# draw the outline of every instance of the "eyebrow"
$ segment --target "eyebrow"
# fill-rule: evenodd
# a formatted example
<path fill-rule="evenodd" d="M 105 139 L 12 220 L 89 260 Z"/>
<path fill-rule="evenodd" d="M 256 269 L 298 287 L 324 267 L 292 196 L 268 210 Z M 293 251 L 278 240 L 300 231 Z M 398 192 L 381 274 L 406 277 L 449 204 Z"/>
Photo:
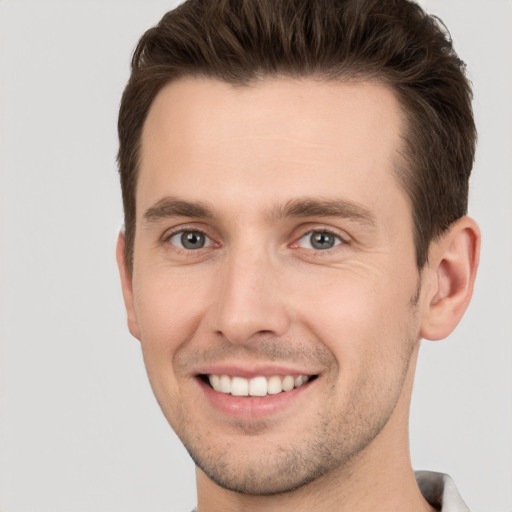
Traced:
<path fill-rule="evenodd" d="M 290 200 L 282 207 L 275 208 L 271 212 L 272 218 L 278 219 L 288 217 L 298 218 L 313 217 L 336 217 L 350 219 L 354 220 L 369 226 L 375 226 L 376 222 L 374 214 L 366 207 L 357 203 L 343 199 L 337 199 L 302 198 Z"/>
<path fill-rule="evenodd" d="M 306 197 L 289 200 L 284 206 L 277 206 L 270 208 L 268 217 L 274 221 L 286 218 L 333 217 L 350 219 L 371 227 L 375 226 L 375 216 L 369 209 L 357 203 L 339 198 L 334 199 L 310 198 Z M 162 219 L 177 217 L 206 218 L 214 218 L 214 213 L 208 205 L 202 202 L 188 201 L 172 197 L 165 197 L 146 210 L 143 216 L 144 220 L 151 223 L 156 222 Z"/>
<path fill-rule="evenodd" d="M 143 216 L 146 221 L 151 222 L 155 222 L 165 218 L 180 217 L 207 218 L 213 218 L 213 213 L 204 203 L 198 202 L 193 202 L 182 200 L 172 197 L 165 197 L 157 202 L 155 205 L 147 209 Z"/>

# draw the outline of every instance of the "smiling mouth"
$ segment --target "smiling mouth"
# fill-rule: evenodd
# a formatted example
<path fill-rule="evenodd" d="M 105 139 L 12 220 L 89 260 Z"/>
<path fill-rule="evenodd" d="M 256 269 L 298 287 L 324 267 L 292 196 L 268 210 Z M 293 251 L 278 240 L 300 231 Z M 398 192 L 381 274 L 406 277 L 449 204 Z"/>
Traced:
<path fill-rule="evenodd" d="M 296 376 L 288 375 L 283 377 L 279 376 L 273 376 L 269 377 L 261 376 L 257 376 L 250 379 L 236 376 L 231 377 L 227 375 L 207 375 L 203 374 L 198 377 L 217 392 L 239 397 L 263 397 L 269 395 L 274 395 L 296 389 L 317 378 L 317 375 L 300 375 Z"/>

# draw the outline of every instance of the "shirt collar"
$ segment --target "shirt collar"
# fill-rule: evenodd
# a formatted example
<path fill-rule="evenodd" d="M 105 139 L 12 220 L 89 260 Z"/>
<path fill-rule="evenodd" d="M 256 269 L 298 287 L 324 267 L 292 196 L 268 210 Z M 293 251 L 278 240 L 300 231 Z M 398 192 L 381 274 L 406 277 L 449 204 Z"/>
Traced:
<path fill-rule="evenodd" d="M 430 471 L 416 471 L 415 476 L 421 492 L 430 505 L 442 512 L 471 512 L 461 497 L 452 479 L 449 475 Z"/>

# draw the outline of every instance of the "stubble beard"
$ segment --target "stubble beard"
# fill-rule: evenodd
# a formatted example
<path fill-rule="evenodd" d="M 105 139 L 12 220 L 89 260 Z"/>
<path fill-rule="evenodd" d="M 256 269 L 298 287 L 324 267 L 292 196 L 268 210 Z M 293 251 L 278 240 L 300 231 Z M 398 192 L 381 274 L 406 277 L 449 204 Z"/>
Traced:
<path fill-rule="evenodd" d="M 417 340 L 409 339 L 401 356 L 401 369 L 392 385 L 393 392 L 388 394 L 384 405 L 380 400 L 379 381 L 368 368 L 366 382 L 361 382 L 344 411 L 337 411 L 329 407 L 330 395 L 326 397 L 326 414 L 318 420 L 315 427 L 306 432 L 303 438 L 291 445 L 280 445 L 266 442 L 264 434 L 261 441 L 261 449 L 257 456 L 248 457 L 235 442 L 219 449 L 212 437 L 191 429 L 185 411 L 181 410 L 173 427 L 196 465 L 214 482 L 222 488 L 242 494 L 267 496 L 287 493 L 296 490 L 322 478 L 337 477 L 348 477 L 352 471 L 353 464 L 384 428 L 393 413 L 401 395 Z M 255 442 L 260 434 L 265 433 L 264 422 L 240 424 L 240 429 Z M 334 384 L 331 393 L 334 394 Z"/>
<path fill-rule="evenodd" d="M 220 448 L 207 430 L 190 428 L 190 415 L 185 408 L 179 408 L 174 415 L 166 414 L 164 404 L 160 404 L 165 415 L 196 465 L 218 486 L 241 494 L 267 496 L 288 493 L 324 478 L 349 478 L 356 462 L 388 423 L 403 393 L 408 374 L 415 369 L 411 367 L 412 358 L 420 343 L 416 327 L 421 282 L 418 278 L 417 290 L 409 302 L 410 311 L 409 324 L 405 326 L 394 380 L 387 383 L 388 394 L 382 395 L 383 384 L 371 361 L 362 373 L 363 377 L 355 388 L 346 406 L 342 411 L 330 406 L 336 397 L 337 386 L 334 378 L 325 398 L 323 417 L 319 417 L 314 427 L 307 431 L 302 438 L 291 445 L 272 444 L 265 440 L 265 421 L 240 422 L 239 428 L 244 434 L 257 442 L 258 436 L 262 435 L 261 446 L 256 457 L 248 457 L 234 441 Z M 324 347 L 320 352 L 326 367 L 337 364 L 334 355 Z M 280 357 L 282 350 L 278 345 L 269 344 L 265 353 L 273 358 Z"/>
<path fill-rule="evenodd" d="M 351 460 L 369 444 L 387 421 L 382 421 L 378 427 L 365 438 L 357 432 L 344 432 L 343 436 L 337 435 L 333 438 L 333 428 L 327 422 L 312 432 L 296 446 L 287 447 L 281 446 L 270 446 L 262 441 L 261 457 L 250 460 L 237 455 L 237 446 L 233 446 L 231 452 L 219 454 L 185 442 L 185 447 L 195 463 L 211 480 L 224 489 L 247 495 L 269 496 L 289 493 L 335 473 L 349 475 L 351 471 Z"/>

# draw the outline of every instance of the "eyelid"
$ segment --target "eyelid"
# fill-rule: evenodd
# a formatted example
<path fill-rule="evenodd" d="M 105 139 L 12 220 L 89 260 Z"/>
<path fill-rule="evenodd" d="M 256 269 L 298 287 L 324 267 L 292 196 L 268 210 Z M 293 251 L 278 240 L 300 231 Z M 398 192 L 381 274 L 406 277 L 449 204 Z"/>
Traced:
<path fill-rule="evenodd" d="M 176 226 L 165 231 L 161 237 L 160 242 L 163 244 L 169 244 L 179 250 L 190 252 L 197 252 L 202 249 L 206 249 L 215 246 L 220 246 L 220 244 L 209 234 L 205 228 L 194 225 L 186 225 L 182 225 Z M 209 243 L 203 247 L 199 249 L 194 250 L 190 250 L 170 242 L 170 239 L 175 236 L 185 232 L 196 232 L 202 234 L 206 238 Z"/>
<path fill-rule="evenodd" d="M 327 252 L 344 243 L 342 239 L 337 235 L 324 230 L 321 231 L 317 230 L 311 230 L 298 239 L 296 243 L 297 246 L 303 249 L 321 252 Z M 334 238 L 334 243 L 331 247 L 327 247 L 323 249 L 319 249 L 312 246 L 312 238 L 315 233 L 319 233 L 331 236 Z M 299 245 L 303 240 L 307 242 L 308 247 L 303 247 Z"/>
<path fill-rule="evenodd" d="M 160 242 L 165 245 L 169 244 L 179 250 L 190 252 L 198 252 L 202 249 L 207 249 L 213 247 L 220 247 L 221 245 L 214 237 L 209 234 L 210 230 L 196 224 L 182 224 L 168 229 L 161 235 Z M 326 233 L 336 238 L 339 242 L 335 244 L 332 248 L 323 250 L 317 249 L 304 249 L 319 252 L 327 252 L 341 245 L 345 245 L 350 243 L 352 239 L 346 232 L 330 226 L 320 225 L 311 223 L 306 226 L 302 226 L 298 235 L 293 237 L 293 240 L 289 247 L 300 249 L 299 241 L 315 232 Z M 171 238 L 186 231 L 201 233 L 207 240 L 207 245 L 199 249 L 193 250 L 185 248 L 170 242 Z"/>
<path fill-rule="evenodd" d="M 199 231 L 193 230 L 182 230 L 174 233 L 169 236 L 167 240 L 173 245 L 181 250 L 185 250 L 190 251 L 188 250 L 198 251 L 210 247 L 214 244 L 213 240 L 206 234 Z M 183 235 L 183 233 L 194 233 L 201 234 L 204 238 L 205 242 L 203 246 L 196 249 L 191 249 L 184 247 L 180 244 L 178 246 L 178 241 Z M 176 238 L 176 242 L 172 240 Z"/>
<path fill-rule="evenodd" d="M 312 225 L 310 224 L 306 227 L 302 227 L 299 235 L 294 237 L 292 242 L 291 247 L 296 247 L 301 248 L 298 244 L 304 237 L 309 236 L 313 233 L 317 232 L 320 233 L 325 233 L 331 235 L 340 241 L 342 243 L 338 243 L 330 249 L 333 249 L 341 244 L 349 244 L 352 238 L 345 232 L 335 228 L 329 226 L 321 225 Z M 327 250 L 320 251 L 322 250 L 316 250 L 319 252 L 326 252 Z"/>

